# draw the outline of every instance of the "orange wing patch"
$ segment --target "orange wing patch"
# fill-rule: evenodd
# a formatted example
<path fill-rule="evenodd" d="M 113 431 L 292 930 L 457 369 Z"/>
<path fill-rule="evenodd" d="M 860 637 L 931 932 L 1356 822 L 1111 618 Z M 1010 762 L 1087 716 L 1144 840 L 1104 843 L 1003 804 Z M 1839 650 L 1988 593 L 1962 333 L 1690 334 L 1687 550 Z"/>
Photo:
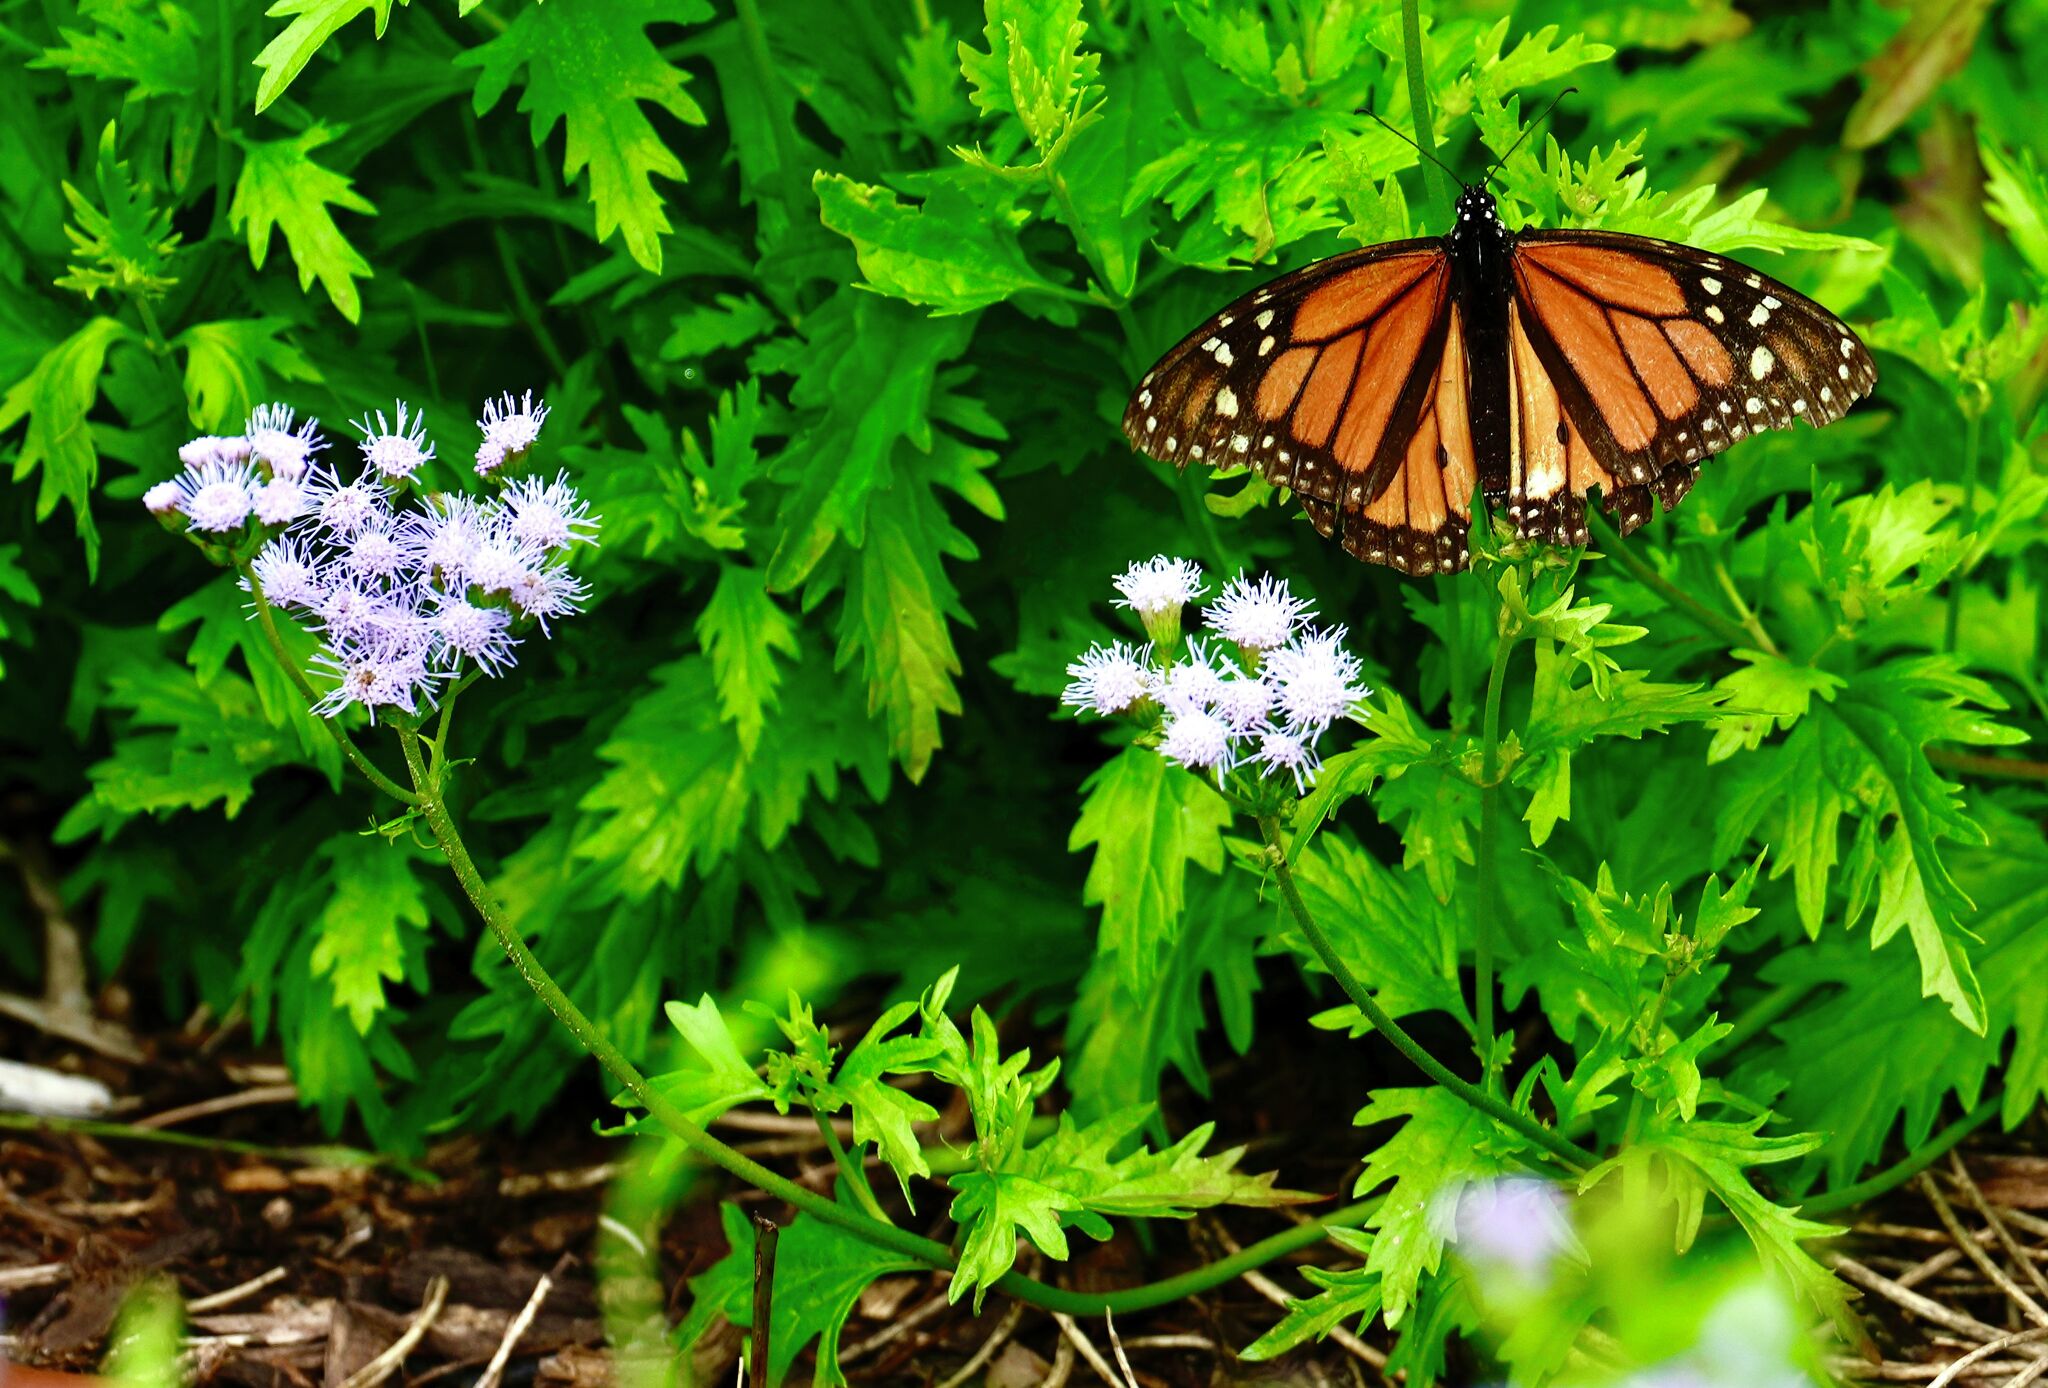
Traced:
<path fill-rule="evenodd" d="M 1657 429 L 1656 411 L 1637 379 L 1605 310 L 1566 280 L 1538 268 L 1526 274 L 1521 282 L 1531 304 L 1589 392 L 1617 445 L 1631 453 L 1647 448 Z"/>
<path fill-rule="evenodd" d="M 1568 280 L 1579 291 L 1608 305 L 1655 317 L 1672 317 L 1686 312 L 1685 295 L 1676 277 L 1666 268 L 1636 255 L 1596 246 L 1561 244 L 1540 244 L 1520 251 L 1552 274 Z"/>
<path fill-rule="evenodd" d="M 1323 342 L 1367 323 L 1431 269 L 1432 262 L 1441 263 L 1441 254 L 1427 252 L 1375 261 L 1340 274 L 1307 295 L 1296 310 L 1290 327 L 1294 341 Z"/>
<path fill-rule="evenodd" d="M 1471 439 L 1465 338 L 1458 308 L 1448 308 L 1443 347 L 1417 422 L 1388 481 L 1376 493 L 1369 490 L 1364 470 L 1350 466 L 1340 436 L 1339 454 L 1348 461 L 1344 489 L 1334 502 L 1303 495 L 1303 508 L 1321 533 L 1338 539 L 1356 557 L 1414 575 L 1456 571 L 1466 566 L 1470 500 L 1478 469 Z"/>

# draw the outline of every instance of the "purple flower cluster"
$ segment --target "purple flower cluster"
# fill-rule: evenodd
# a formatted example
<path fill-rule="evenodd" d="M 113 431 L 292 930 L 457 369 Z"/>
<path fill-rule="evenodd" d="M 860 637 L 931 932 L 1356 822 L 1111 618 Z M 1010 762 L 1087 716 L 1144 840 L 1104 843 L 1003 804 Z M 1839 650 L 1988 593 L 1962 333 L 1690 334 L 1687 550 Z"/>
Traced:
<path fill-rule="evenodd" d="M 400 402 L 394 422 L 381 412 L 360 422 L 362 466 L 350 480 L 318 461 L 324 446 L 314 420 L 298 424 L 290 407 L 267 404 L 252 415 L 242 436 L 196 438 L 181 449 L 182 474 L 147 491 L 143 503 L 161 518 L 247 562 L 244 583 L 264 601 L 292 612 L 324 639 L 314 667 L 333 681 L 316 710 L 331 718 L 351 706 L 412 712 L 436 702 L 441 685 L 472 671 L 495 677 L 513 666 L 522 636 L 582 610 L 589 590 L 567 567 L 576 546 L 596 543 L 598 523 L 565 475 L 509 477 L 509 465 L 524 460 L 538 439 L 546 404 L 507 395 L 486 407 L 476 470 L 494 490 L 486 496 L 430 491 L 418 475 L 436 457 L 420 414 Z"/>
<path fill-rule="evenodd" d="M 1115 581 L 1120 605 L 1138 612 L 1155 644 L 1099 643 L 1070 665 L 1064 703 L 1105 715 L 1129 712 L 1158 716 L 1159 752 L 1173 763 L 1194 770 L 1222 772 L 1248 764 L 1264 775 L 1289 774 L 1304 792 L 1321 764 L 1316 745 L 1322 733 L 1370 692 L 1360 681 L 1361 662 L 1344 647 L 1344 628 L 1315 629 L 1310 605 L 1292 595 L 1283 579 L 1237 577 L 1203 610 L 1204 634 L 1179 640 L 1181 608 L 1200 597 L 1205 583 L 1199 568 L 1188 561 L 1161 556 L 1132 566 Z"/>

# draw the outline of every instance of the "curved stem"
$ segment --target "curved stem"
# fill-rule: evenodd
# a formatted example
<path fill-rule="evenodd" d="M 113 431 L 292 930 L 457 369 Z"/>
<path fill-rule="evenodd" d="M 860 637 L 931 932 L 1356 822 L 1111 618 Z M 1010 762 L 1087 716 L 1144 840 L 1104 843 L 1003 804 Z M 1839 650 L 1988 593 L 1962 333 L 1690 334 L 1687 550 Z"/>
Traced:
<path fill-rule="evenodd" d="M 1503 629 L 1498 636 L 1496 652 L 1489 673 L 1482 727 L 1481 823 L 1476 865 L 1477 882 L 1474 921 L 1474 1012 L 1483 1082 L 1489 1092 L 1497 1092 L 1496 1080 L 1493 965 L 1497 820 L 1499 796 L 1499 722 L 1506 666 L 1515 641 L 1514 635 Z"/>
<path fill-rule="evenodd" d="M 842 1142 L 830 1117 L 821 1111 L 813 1109 L 814 1120 L 834 1161 L 862 1209 L 873 1219 L 879 1222 L 893 1224 L 881 1207 L 866 1176 L 862 1163 L 853 1160 Z"/>
<path fill-rule="evenodd" d="M 947 1246 L 879 1221 L 796 1184 L 713 1136 L 656 1088 L 571 1000 L 541 964 L 485 885 L 443 800 L 433 792 L 417 732 L 403 723 L 397 725 L 409 770 L 419 790 L 418 807 L 468 897 L 524 981 L 567 1031 L 632 1097 L 668 1133 L 731 1174 L 823 1222 L 834 1224 L 873 1245 L 935 1269 L 950 1272 L 958 1263 Z M 1378 1202 L 1350 1206 L 1246 1248 L 1242 1254 L 1145 1286 L 1112 1293 L 1086 1293 L 1050 1286 L 1012 1271 L 994 1284 L 997 1290 L 1042 1308 L 1077 1316 L 1136 1311 L 1165 1304 L 1221 1284 L 1253 1268 L 1320 1240 L 1327 1229 L 1363 1224 Z"/>
<path fill-rule="evenodd" d="M 1290 912 L 1319 958 L 1345 994 L 1380 1033 L 1423 1072 L 1478 1111 L 1546 1151 L 1577 1173 L 1590 1170 L 1599 1158 L 1451 1071 L 1401 1027 L 1361 984 L 1308 911 L 1286 857 L 1277 818 L 1267 815 L 1259 817 L 1260 830 L 1271 851 L 1269 861 Z"/>
<path fill-rule="evenodd" d="M 260 623 L 271 647 L 274 657 L 311 708 L 318 703 L 318 697 L 302 671 L 286 649 L 276 625 L 274 614 L 252 569 L 245 563 L 237 565 L 249 587 Z M 380 771 L 356 745 L 335 720 L 316 715 L 314 719 L 327 729 L 351 764 L 380 791 L 407 805 L 415 804 L 418 798 Z"/>
<path fill-rule="evenodd" d="M 1738 622 L 1704 603 L 1663 576 L 1617 534 L 1604 517 L 1589 509 L 1587 515 L 1590 528 L 1594 531 L 1603 554 L 1620 563 L 1629 574 L 1699 626 L 1732 648 L 1755 648 L 1757 637 Z"/>
<path fill-rule="evenodd" d="M 1982 409 L 1965 407 L 1964 495 L 1963 504 L 1966 523 L 1974 516 L 1979 467 Z M 1965 574 L 1960 566 L 1950 575 L 1947 586 L 1943 652 L 1953 652 L 1957 644 Z"/>
<path fill-rule="evenodd" d="M 1827 1191 L 1802 1205 L 1799 1212 L 1804 1215 L 1829 1214 L 1852 1208 L 1906 1183 L 1937 1161 L 1998 1113 L 2003 1096 L 1993 1095 L 1933 1136 L 1923 1145 L 1892 1166 L 1860 1182 Z"/>
<path fill-rule="evenodd" d="M 1402 27 L 1406 80 L 1414 124 L 1414 140 L 1425 157 L 1425 176 L 1439 203 L 1438 214 L 1447 219 L 1453 211 L 1454 196 L 1448 182 L 1448 176 L 1437 162 L 1437 150 L 1429 104 L 1426 63 L 1424 59 L 1418 0 L 1402 0 Z"/>
<path fill-rule="evenodd" d="M 749 63 L 766 109 L 765 122 L 783 181 L 788 214 L 795 223 L 808 200 L 809 186 L 796 164 L 796 135 L 787 113 L 777 99 L 778 77 L 756 0 L 736 0 L 736 10 Z"/>
<path fill-rule="evenodd" d="M 2048 781 L 2048 762 L 1953 751 L 1930 745 L 1925 751 L 1930 764 L 1961 772 L 2021 780 Z"/>

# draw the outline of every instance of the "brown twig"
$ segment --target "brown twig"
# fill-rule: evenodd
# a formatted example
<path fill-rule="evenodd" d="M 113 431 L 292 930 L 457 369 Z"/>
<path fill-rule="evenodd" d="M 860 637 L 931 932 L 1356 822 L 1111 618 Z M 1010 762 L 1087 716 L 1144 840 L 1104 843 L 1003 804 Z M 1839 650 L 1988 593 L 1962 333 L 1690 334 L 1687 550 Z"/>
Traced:
<path fill-rule="evenodd" d="M 2048 1296 L 2048 1281 L 2029 1253 L 2013 1236 L 2007 1226 L 1985 1198 L 1958 1155 L 1952 1152 L 1950 1158 L 1952 1175 L 2006 1252 L 2044 1296 Z"/>
<path fill-rule="evenodd" d="M 2037 1326 L 2032 1329 L 2009 1334 L 1975 1348 L 1954 1361 L 1930 1384 L 1930 1388 L 1946 1388 L 1962 1375 L 1963 1370 L 1990 1357 L 1994 1353 L 2020 1344 L 2033 1342 L 2048 1336 L 2048 1326 Z"/>
<path fill-rule="evenodd" d="M 246 1089 L 166 1110 L 134 1121 L 132 1127 L 147 1130 L 161 1130 L 195 1119 L 248 1108 L 296 1101 L 300 1095 L 295 1084 L 283 1083 Z"/>
<path fill-rule="evenodd" d="M 1115 1329 L 1113 1313 L 1105 1311 L 1106 1332 L 1111 1343 L 1118 1367 L 1121 1371 L 1124 1388 L 1141 1388 L 1130 1364 L 1122 1342 Z"/>
<path fill-rule="evenodd" d="M 1998 1338 L 2006 1332 L 1935 1302 L 1887 1278 L 1846 1255 L 1836 1255 L 1832 1261 L 1835 1270 L 1852 1282 L 1883 1297 L 1887 1300 L 1922 1319 L 1941 1325 L 1980 1343 Z"/>
<path fill-rule="evenodd" d="M 1922 1172 L 1916 1179 L 1918 1186 L 1934 1208 L 1942 1223 L 1968 1258 L 2038 1327 L 2048 1327 L 2048 1313 L 1998 1266 L 1984 1250 L 1976 1238 L 1963 1228 L 1951 1205 L 1941 1194 L 1936 1183 L 1928 1173 Z"/>
<path fill-rule="evenodd" d="M 554 1269 L 540 1277 L 527 1301 L 511 1322 L 483 1372 L 476 1381 L 474 1388 L 497 1388 L 517 1342 L 525 1334 L 554 1285 L 555 1276 L 568 1260 L 566 1254 Z"/>
<path fill-rule="evenodd" d="M 428 1285 L 422 1307 L 401 1337 L 388 1348 L 343 1381 L 341 1388 L 376 1388 L 401 1367 L 404 1360 L 425 1336 L 442 1310 L 449 1288 L 449 1279 L 444 1276 L 435 1276 Z"/>
<path fill-rule="evenodd" d="M 1038 1388 L 1066 1388 L 1076 1358 L 1072 1343 L 1063 1335 L 1057 1340 L 1053 1363 Z"/>
<path fill-rule="evenodd" d="M 1369 1366 L 1375 1374 L 1384 1378 L 1388 1357 L 1342 1326 L 1333 1326 L 1327 1333 L 1327 1338 L 1337 1343 L 1349 1353 Z M 1242 1280 L 1267 1300 L 1284 1311 L 1291 1309 L 1296 1301 L 1279 1284 L 1255 1268 L 1243 1274 Z M 1232 1255 L 1240 1251 L 1239 1245 L 1219 1223 L 1214 1228 L 1223 1247 Z"/>
<path fill-rule="evenodd" d="M 1013 1300 L 993 1332 L 962 1367 L 939 1384 L 937 1388 L 957 1388 L 978 1373 L 995 1355 L 1014 1333 L 1026 1308 L 1026 1303 Z"/>
<path fill-rule="evenodd" d="M 1064 1313 L 1054 1313 L 1054 1318 L 1067 1342 L 1071 1343 L 1078 1353 L 1110 1388 L 1126 1388 L 1110 1365 L 1100 1354 L 1072 1316 Z"/>
<path fill-rule="evenodd" d="M 841 1351 L 838 1361 L 843 1365 L 856 1361 L 884 1347 L 948 1309 L 950 1303 L 941 1292 L 866 1339 Z"/>
<path fill-rule="evenodd" d="M 189 1314 L 204 1314 L 222 1309 L 283 1279 L 286 1275 L 286 1269 L 279 1266 L 235 1286 L 194 1300 L 186 1304 L 185 1310 Z"/>

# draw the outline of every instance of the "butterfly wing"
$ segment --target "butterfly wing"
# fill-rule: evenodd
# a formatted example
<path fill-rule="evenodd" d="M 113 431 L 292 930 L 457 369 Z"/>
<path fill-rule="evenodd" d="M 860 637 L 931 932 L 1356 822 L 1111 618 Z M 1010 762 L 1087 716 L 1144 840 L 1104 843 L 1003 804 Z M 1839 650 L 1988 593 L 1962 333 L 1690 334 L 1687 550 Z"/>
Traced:
<path fill-rule="evenodd" d="M 1875 362 L 1855 334 L 1826 308 L 1746 265 L 1681 244 L 1617 233 L 1568 230 L 1525 232 L 1516 238 L 1512 258 L 1509 370 L 1512 398 L 1508 512 L 1523 534 L 1560 543 L 1585 543 L 1583 497 L 1595 485 L 1625 534 L 1650 519 L 1652 495 L 1670 510 L 1690 488 L 1704 459 L 1763 429 L 1832 423 L 1876 384 Z"/>
<path fill-rule="evenodd" d="M 1338 255 L 1263 286 L 1230 305 L 1177 345 L 1141 380 L 1122 421 L 1125 433 L 1142 453 L 1182 468 L 1192 462 L 1249 466 L 1295 494 L 1318 529 L 1360 557 L 1418 574 L 1462 567 L 1474 466 L 1467 416 L 1462 337 L 1442 241 L 1418 238 Z"/>

